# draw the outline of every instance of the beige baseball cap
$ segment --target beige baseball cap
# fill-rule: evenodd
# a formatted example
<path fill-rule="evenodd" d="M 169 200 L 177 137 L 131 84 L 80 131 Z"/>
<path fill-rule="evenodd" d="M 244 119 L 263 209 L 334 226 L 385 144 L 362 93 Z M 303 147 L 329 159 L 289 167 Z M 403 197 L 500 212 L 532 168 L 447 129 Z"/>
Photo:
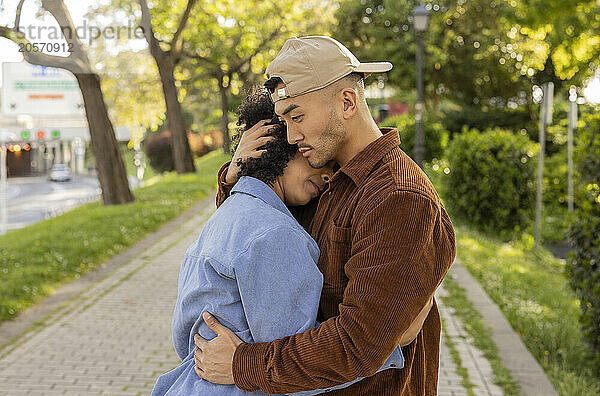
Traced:
<path fill-rule="evenodd" d="M 353 72 L 362 72 L 367 76 L 372 73 L 389 71 L 394 66 L 389 62 L 378 62 L 362 63 L 343 45 L 334 39 L 326 36 L 307 36 L 298 38 L 294 37 L 287 40 L 278 54 L 266 69 L 266 78 L 278 77 L 283 80 L 285 87 L 277 89 L 271 95 L 273 102 L 283 99 L 300 95 L 323 88 Z"/>

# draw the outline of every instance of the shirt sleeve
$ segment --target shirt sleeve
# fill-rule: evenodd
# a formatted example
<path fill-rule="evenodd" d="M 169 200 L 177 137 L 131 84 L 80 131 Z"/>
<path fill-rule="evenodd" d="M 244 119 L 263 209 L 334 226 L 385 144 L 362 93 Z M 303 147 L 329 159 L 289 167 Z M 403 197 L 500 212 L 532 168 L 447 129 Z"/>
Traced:
<path fill-rule="evenodd" d="M 339 307 L 339 316 L 329 318 L 317 328 L 269 342 L 239 345 L 234 355 L 233 372 L 235 383 L 240 389 L 251 392 L 259 389 L 266 393 L 278 394 L 304 390 L 308 386 L 325 388 L 374 374 L 398 344 L 399 340 L 437 288 L 454 259 L 455 251 L 454 231 L 443 206 L 420 194 L 408 191 L 394 191 L 375 203 L 373 207 L 357 209 L 358 222 L 353 230 L 351 253 L 344 269 L 349 280 L 344 292 L 343 300 Z"/>
<path fill-rule="evenodd" d="M 319 255 L 314 243 L 299 231 L 283 227 L 277 227 L 270 230 L 254 241 L 247 250 L 235 260 L 235 274 L 242 302 L 251 334 L 255 342 L 269 341 L 305 331 L 318 325 L 316 319 L 322 285 L 322 275 L 316 265 Z M 399 347 L 379 370 L 402 366 L 403 360 Z M 362 379 L 358 378 L 353 381 L 325 389 L 310 390 L 298 393 L 297 396 L 309 396 L 336 389 L 345 388 Z M 314 385 L 307 388 L 313 389 Z"/>
<path fill-rule="evenodd" d="M 319 254 L 316 244 L 299 230 L 284 226 L 278 226 L 270 229 L 254 240 L 244 252 L 234 260 L 234 272 L 247 321 L 253 338 L 255 342 L 269 341 L 309 329 L 315 326 L 321 291 L 323 278 L 316 264 Z"/>

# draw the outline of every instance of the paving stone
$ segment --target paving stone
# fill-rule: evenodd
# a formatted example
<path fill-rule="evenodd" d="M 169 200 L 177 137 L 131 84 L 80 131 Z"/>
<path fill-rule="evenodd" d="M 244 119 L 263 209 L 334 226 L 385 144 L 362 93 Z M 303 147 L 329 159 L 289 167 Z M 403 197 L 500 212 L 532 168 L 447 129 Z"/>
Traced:
<path fill-rule="evenodd" d="M 474 385 L 473 392 L 477 395 L 503 395 L 502 389 L 493 383 L 494 375 L 490 364 L 484 356 L 483 353 L 474 346 L 472 338 L 468 336 L 462 325 L 459 318 L 455 316 L 455 313 L 453 309 L 444 305 L 442 299 L 437 299 L 438 306 L 441 318 L 444 324 L 444 329 L 451 340 L 461 359 L 461 366 L 467 370 L 468 379 L 470 383 Z M 438 295 L 444 295 L 447 293 L 441 285 Z M 455 392 L 459 390 L 449 388 L 444 388 Z M 451 359 L 451 355 L 447 352 L 446 356 Z"/>
<path fill-rule="evenodd" d="M 208 205 L 158 241 L 146 251 L 118 268 L 84 292 L 77 299 L 60 309 L 35 331 L 27 334 L 22 344 L 10 346 L 2 352 L 8 352 L 0 361 L 0 395 L 40 394 L 55 395 L 126 395 L 149 394 L 158 375 L 178 365 L 179 361 L 172 347 L 171 330 L 171 319 L 177 291 L 177 278 L 181 261 L 187 248 L 197 237 L 204 222 L 213 209 Z M 483 354 L 477 354 L 467 340 L 458 320 L 449 309 L 440 304 L 440 311 L 447 330 L 459 350 L 463 363 L 478 384 L 476 395 L 502 395 L 489 384 Z M 438 387 L 440 396 L 467 396 L 467 391 L 462 385 L 462 378 L 456 372 L 456 367 L 442 336 Z"/>

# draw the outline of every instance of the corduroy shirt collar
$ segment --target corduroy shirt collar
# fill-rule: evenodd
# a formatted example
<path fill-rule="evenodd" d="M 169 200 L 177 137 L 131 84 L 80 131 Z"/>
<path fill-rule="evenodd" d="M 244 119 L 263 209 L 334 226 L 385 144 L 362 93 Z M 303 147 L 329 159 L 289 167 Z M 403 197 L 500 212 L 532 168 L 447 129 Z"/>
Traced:
<path fill-rule="evenodd" d="M 384 135 L 368 145 L 337 171 L 347 175 L 358 187 L 365 179 L 381 159 L 394 148 L 399 146 L 400 140 L 397 128 L 379 128 Z M 336 177 L 337 173 L 332 180 Z"/>

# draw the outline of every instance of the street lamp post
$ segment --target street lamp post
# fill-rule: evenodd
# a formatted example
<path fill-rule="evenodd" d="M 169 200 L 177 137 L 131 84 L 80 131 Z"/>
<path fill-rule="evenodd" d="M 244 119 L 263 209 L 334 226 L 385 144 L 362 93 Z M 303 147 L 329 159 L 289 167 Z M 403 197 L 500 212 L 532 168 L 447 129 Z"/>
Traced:
<path fill-rule="evenodd" d="M 577 120 L 578 116 L 577 103 L 577 94 L 576 89 L 573 85 L 569 91 L 569 100 L 568 123 L 568 144 L 567 148 L 568 156 L 568 209 L 569 213 L 574 213 L 574 198 L 573 175 L 573 133 L 577 128 Z"/>
<path fill-rule="evenodd" d="M 415 107 L 415 144 L 414 148 L 415 160 L 422 169 L 425 150 L 423 127 L 424 89 L 423 88 L 423 33 L 427 30 L 430 15 L 427 9 L 421 4 L 414 8 L 412 15 L 415 31 L 417 46 L 416 61 L 417 65 L 417 101 Z"/>

